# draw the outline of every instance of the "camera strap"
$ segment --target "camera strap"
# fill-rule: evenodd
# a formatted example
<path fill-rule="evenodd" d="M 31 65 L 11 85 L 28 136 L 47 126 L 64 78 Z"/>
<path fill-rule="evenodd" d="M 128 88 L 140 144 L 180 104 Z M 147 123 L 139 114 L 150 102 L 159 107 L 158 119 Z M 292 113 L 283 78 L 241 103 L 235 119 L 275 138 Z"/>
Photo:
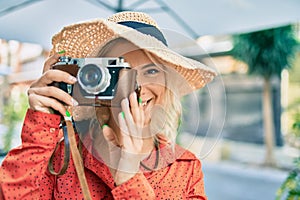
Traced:
<path fill-rule="evenodd" d="M 72 156 L 72 157 L 80 184 L 83 194 L 85 200 L 92 200 L 90 192 L 88 186 L 84 171 L 84 167 L 82 157 L 80 154 L 78 147 L 77 149 L 77 144 L 76 140 L 75 133 L 72 121 L 72 117 L 68 116 L 64 118 L 64 124 L 65 124 L 62 128 L 64 136 L 57 144 L 49 160 L 48 167 L 50 173 L 57 176 L 57 175 L 61 175 L 65 173 L 69 163 L 70 157 L 70 151 Z M 65 143 L 64 150 L 65 155 L 64 156 L 64 162 L 62 168 L 58 171 L 60 172 L 55 172 L 53 168 L 53 160 L 55 152 L 62 141 Z"/>
<path fill-rule="evenodd" d="M 65 125 L 62 126 L 63 134 L 64 136 L 58 141 L 56 145 L 48 162 L 48 167 L 49 171 L 51 174 L 56 176 L 65 174 L 66 171 L 68 167 L 70 158 L 70 147 L 67 130 L 67 126 Z M 59 171 L 57 172 L 55 172 L 53 165 L 53 161 L 55 154 L 56 151 L 60 145 L 63 140 L 64 142 L 64 158 L 63 165 Z"/>

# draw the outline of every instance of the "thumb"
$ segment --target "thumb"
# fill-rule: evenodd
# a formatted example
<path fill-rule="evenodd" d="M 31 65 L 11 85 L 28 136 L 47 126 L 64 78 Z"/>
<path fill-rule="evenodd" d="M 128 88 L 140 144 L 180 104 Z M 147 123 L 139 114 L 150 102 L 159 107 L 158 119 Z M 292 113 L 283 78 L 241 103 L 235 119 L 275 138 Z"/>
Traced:
<path fill-rule="evenodd" d="M 103 158 L 106 165 L 108 165 L 112 173 L 113 174 L 114 174 L 113 170 L 117 169 L 119 161 L 121 149 L 119 145 L 118 144 L 116 135 L 114 131 L 107 125 L 103 125 L 102 128 L 104 138 L 106 141 L 108 145 L 108 152 L 104 153 L 105 156 Z"/>
<path fill-rule="evenodd" d="M 105 139 L 108 143 L 108 144 L 112 145 L 110 144 L 117 146 L 119 145 L 117 139 L 115 132 L 114 133 L 113 129 L 111 129 L 108 125 L 104 124 L 102 127 L 103 135 Z"/>

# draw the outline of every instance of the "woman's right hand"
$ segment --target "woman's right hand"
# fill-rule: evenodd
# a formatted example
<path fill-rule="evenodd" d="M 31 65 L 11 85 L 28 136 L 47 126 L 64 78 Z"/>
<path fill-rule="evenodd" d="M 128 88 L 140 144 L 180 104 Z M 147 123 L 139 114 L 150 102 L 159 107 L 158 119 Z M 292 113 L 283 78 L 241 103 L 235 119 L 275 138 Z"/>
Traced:
<path fill-rule="evenodd" d="M 46 61 L 44 65 L 43 71 L 43 75 L 38 79 L 34 82 L 33 82 L 28 90 L 29 105 L 31 109 L 47 113 L 51 113 L 51 109 L 53 109 L 65 116 L 66 112 L 65 106 L 75 106 L 78 104 L 69 94 L 58 88 L 54 86 L 51 86 L 51 83 L 56 82 L 64 82 L 69 84 L 73 84 L 78 80 L 68 73 L 60 70 L 50 70 L 51 66 L 55 64 L 58 60 L 60 56 L 63 56 L 63 54 L 58 54 L 58 53 L 49 57 Z"/>

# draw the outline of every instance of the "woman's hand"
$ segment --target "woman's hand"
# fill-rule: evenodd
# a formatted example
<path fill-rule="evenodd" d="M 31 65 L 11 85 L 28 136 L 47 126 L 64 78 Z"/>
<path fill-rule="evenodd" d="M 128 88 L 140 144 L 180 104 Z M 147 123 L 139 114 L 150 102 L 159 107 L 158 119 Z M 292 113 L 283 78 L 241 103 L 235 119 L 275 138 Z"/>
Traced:
<path fill-rule="evenodd" d="M 49 70 L 58 60 L 60 56 L 63 56 L 63 54 L 57 54 L 53 55 L 47 59 L 44 65 L 43 71 L 43 75 L 39 79 L 32 83 L 32 84 L 28 90 L 29 105 L 31 109 L 47 113 L 51 113 L 50 108 L 59 111 L 63 115 L 65 115 L 66 111 L 65 105 L 73 106 L 78 104 L 71 96 L 62 90 L 54 86 L 49 85 L 54 82 L 64 82 L 69 84 L 73 84 L 77 81 L 76 78 L 67 73 L 60 70 Z"/>
<path fill-rule="evenodd" d="M 106 164 L 110 167 L 110 170 L 112 174 L 116 184 L 119 185 L 125 182 L 131 178 L 137 173 L 139 172 L 140 162 L 145 156 L 149 154 L 153 146 L 145 149 L 145 138 L 143 138 L 144 124 L 144 112 L 141 105 L 137 101 L 136 93 L 132 93 L 129 98 L 129 102 L 127 98 L 121 101 L 122 112 L 118 114 L 118 119 L 120 131 L 120 136 L 116 138 L 116 134 L 113 129 L 107 126 L 103 126 L 103 134 L 105 138 L 108 143 L 108 158 L 105 159 Z"/>

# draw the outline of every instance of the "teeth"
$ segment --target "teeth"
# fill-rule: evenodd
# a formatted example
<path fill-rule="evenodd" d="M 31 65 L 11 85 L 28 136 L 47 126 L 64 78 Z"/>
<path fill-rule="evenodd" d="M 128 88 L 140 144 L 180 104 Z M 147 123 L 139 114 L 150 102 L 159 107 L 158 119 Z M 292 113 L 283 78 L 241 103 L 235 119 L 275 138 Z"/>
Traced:
<path fill-rule="evenodd" d="M 147 105 L 150 101 L 151 100 L 148 100 L 142 103 L 142 105 L 143 107 Z"/>

